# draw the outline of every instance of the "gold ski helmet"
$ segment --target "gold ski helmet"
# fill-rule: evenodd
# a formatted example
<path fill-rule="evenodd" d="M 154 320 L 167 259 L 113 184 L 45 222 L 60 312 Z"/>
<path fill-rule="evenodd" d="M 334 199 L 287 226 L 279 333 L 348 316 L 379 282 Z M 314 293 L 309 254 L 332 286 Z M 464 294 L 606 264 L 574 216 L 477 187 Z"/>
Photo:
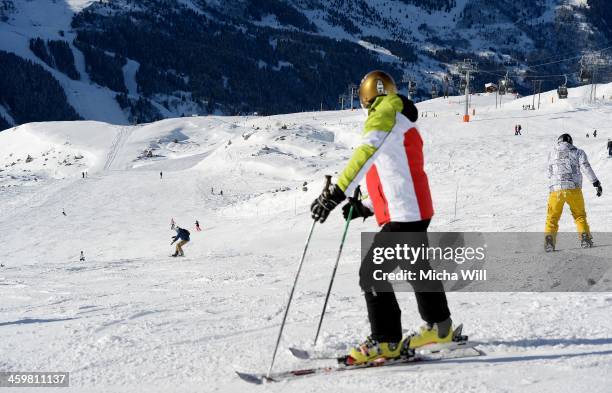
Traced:
<path fill-rule="evenodd" d="M 374 70 L 365 75 L 362 80 L 359 87 L 359 98 L 362 107 L 366 109 L 373 103 L 374 99 L 378 96 L 397 93 L 397 87 L 392 77 L 386 72 L 378 70 Z"/>

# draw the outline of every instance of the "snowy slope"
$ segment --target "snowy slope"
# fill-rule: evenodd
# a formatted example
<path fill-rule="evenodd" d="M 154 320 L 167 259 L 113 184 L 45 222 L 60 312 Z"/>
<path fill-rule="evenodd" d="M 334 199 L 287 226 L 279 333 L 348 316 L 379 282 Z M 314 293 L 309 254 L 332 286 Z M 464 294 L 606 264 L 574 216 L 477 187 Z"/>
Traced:
<path fill-rule="evenodd" d="M 284 392 L 414 391 L 423 392 L 609 392 L 612 363 L 612 293 L 450 293 L 448 297 L 455 321 L 463 322 L 471 339 L 483 341 L 488 357 L 307 379 L 255 389 L 234 377 L 233 370 L 266 371 L 295 267 L 310 221 L 307 207 L 320 190 L 324 174 L 337 173 L 350 155 L 364 117 L 361 111 L 303 113 L 269 117 L 196 117 L 166 120 L 136 127 L 124 127 L 95 122 L 68 122 L 28 124 L 0 133 L 0 255 L 0 331 L 0 370 L 70 370 L 73 392 L 181 392 L 262 390 Z M 612 101 L 589 106 L 585 101 L 586 88 L 571 89 L 569 100 L 551 102 L 552 93 L 542 94 L 542 110 L 522 111 L 522 105 L 531 104 L 531 97 L 513 100 L 505 96 L 502 109 L 495 109 L 494 96 L 473 96 L 476 114 L 471 123 L 461 123 L 462 98 L 438 99 L 418 104 L 423 116 L 419 121 L 426 148 L 426 162 L 436 210 L 431 231 L 542 231 L 547 193 L 545 173 L 546 154 L 559 134 L 570 131 L 577 145 L 585 150 L 604 187 L 604 196 L 596 199 L 593 187 L 585 184 L 585 200 L 593 231 L 612 231 L 608 189 L 612 183 L 612 161 L 606 158 L 605 143 L 612 135 L 609 123 Z M 288 345 L 310 346 L 343 225 L 337 211 L 327 223 L 316 229 L 289 320 L 276 369 L 301 366 L 284 351 Z M 357 283 L 360 231 L 375 230 L 373 221 L 353 222 L 323 328 L 321 345 L 341 351 L 369 333 L 365 309 Z M 171 217 L 191 231 L 193 241 L 185 248 L 186 257 L 178 260 L 166 257 L 171 253 L 169 223 Z M 400 294 L 407 331 L 420 325 L 411 294 Z M 568 210 L 560 223 L 563 231 L 574 231 Z M 611 97 L 612 85 L 599 86 L 598 93 Z M 523 136 L 513 136 L 516 122 L 523 126 Z M 193 228 L 196 218 L 204 229 L 199 233 Z M 584 136 L 596 128 L 598 138 Z M 82 249 L 88 261 L 77 261 Z"/>

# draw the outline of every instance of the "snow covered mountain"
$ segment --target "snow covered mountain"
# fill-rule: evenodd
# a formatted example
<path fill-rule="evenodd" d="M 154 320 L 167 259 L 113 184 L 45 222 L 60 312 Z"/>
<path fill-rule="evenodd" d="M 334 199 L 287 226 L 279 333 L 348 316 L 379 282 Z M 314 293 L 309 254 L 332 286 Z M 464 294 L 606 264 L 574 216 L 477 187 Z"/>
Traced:
<path fill-rule="evenodd" d="M 608 21 L 612 10 L 605 0 L 373 0 L 264 0 L 58 0 L 42 2 L 27 0 L 0 0 L 0 129 L 32 121 L 87 119 L 126 125 L 194 114 L 285 113 L 339 107 L 338 95 L 348 94 L 348 84 L 355 83 L 370 69 L 383 68 L 393 73 L 399 82 L 405 74 L 418 84 L 418 97 L 428 97 L 433 89 L 442 91 L 445 76 L 450 76 L 451 94 L 459 84 L 454 62 L 468 58 L 478 62 L 482 71 L 476 74 L 475 87 L 480 91 L 485 82 L 497 82 L 507 69 L 522 94 L 531 89 L 533 77 L 544 75 L 543 90 L 554 88 L 565 80 L 561 74 L 567 74 L 571 85 L 578 83 L 579 60 L 557 61 L 577 56 L 586 50 L 603 48 L 612 37 Z M 607 71 L 599 76 L 607 81 Z"/>
<path fill-rule="evenodd" d="M 298 257 L 310 224 L 309 203 L 319 193 L 324 174 L 333 174 L 342 168 L 356 142 L 363 118 L 362 111 L 330 111 L 259 117 L 186 117 L 130 127 L 92 121 L 28 123 L 0 133 L 0 245 L 0 330 L 0 370 L 42 370 L 71 371 L 69 392 L 184 392 L 209 391 L 236 392 L 248 389 L 234 374 L 234 368 L 265 372 Z M 576 144 L 585 150 L 605 190 L 600 199 L 587 184 L 584 191 L 589 221 L 594 231 L 612 231 L 608 189 L 612 183 L 612 160 L 607 158 L 606 141 L 612 136 L 610 100 L 589 106 L 587 87 L 570 89 L 568 100 L 557 100 L 554 90 L 542 94 L 540 111 L 523 111 L 533 98 L 505 99 L 497 109 L 493 95 L 473 96 L 476 115 L 471 123 L 461 123 L 463 103 L 459 96 L 418 103 L 428 173 L 436 211 L 431 231 L 542 231 L 546 212 L 546 155 L 560 133 L 570 132 Z M 611 293 L 449 293 L 454 319 L 463 323 L 472 340 L 482 341 L 486 357 L 351 373 L 266 386 L 267 391 L 290 392 L 418 391 L 423 392 L 537 392 L 542 393 L 609 392 L 612 363 Z M 285 352 L 287 345 L 310 346 L 343 225 L 339 212 L 333 212 L 326 224 L 317 226 L 289 318 L 277 369 L 302 366 Z M 360 231 L 376 230 L 371 219 L 351 225 L 319 345 L 340 352 L 367 334 L 368 322 L 357 282 Z M 170 218 L 193 232 L 184 259 L 170 259 Z M 415 328 L 420 322 L 410 293 L 398 295 L 405 309 L 404 327 Z M 561 220 L 561 231 L 575 230 L 568 211 Z M 598 87 L 601 95 L 612 96 L 612 83 Z M 609 244 L 595 248 L 584 252 L 608 253 Z M 517 122 L 523 126 L 523 136 L 513 135 Z M 585 136 L 597 128 L 598 138 Z M 198 219 L 204 231 L 193 230 Z M 78 262 L 82 250 L 87 261 Z"/>

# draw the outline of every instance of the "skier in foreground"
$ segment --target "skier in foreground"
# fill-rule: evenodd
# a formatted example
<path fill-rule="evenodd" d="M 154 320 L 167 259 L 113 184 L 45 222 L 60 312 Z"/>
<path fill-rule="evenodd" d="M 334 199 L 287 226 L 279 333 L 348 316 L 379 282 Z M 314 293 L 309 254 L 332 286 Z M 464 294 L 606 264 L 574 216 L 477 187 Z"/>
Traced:
<path fill-rule="evenodd" d="M 547 215 L 545 227 L 545 250 L 549 252 L 555 250 L 556 236 L 558 229 L 558 224 L 565 202 L 569 205 L 571 212 L 576 224 L 582 247 L 593 247 L 592 238 L 587 220 L 582 189 L 581 169 L 595 188 L 598 197 L 602 196 L 602 187 L 591 166 L 584 151 L 574 146 L 572 138 L 569 134 L 562 134 L 558 139 L 557 143 L 549 154 L 548 165 L 548 173 L 550 194 L 548 200 Z"/>
<path fill-rule="evenodd" d="M 323 223 L 334 208 L 352 194 L 360 182 L 365 178 L 371 203 L 369 207 L 359 201 L 353 201 L 354 218 L 375 215 L 382 232 L 426 232 L 433 214 L 433 209 L 427 176 L 423 168 L 422 140 L 415 124 L 418 118 L 418 112 L 412 101 L 397 93 L 397 87 L 391 76 L 381 71 L 372 71 L 362 79 L 359 89 L 360 104 L 368 113 L 361 141 L 337 182 L 324 191 L 311 205 L 312 218 Z M 366 263 L 367 257 L 362 262 L 360 270 L 360 286 L 364 292 L 372 334 L 360 345 L 351 349 L 347 357 L 351 364 L 363 364 L 379 359 L 395 359 L 401 356 L 405 348 L 417 348 L 428 344 L 452 342 L 453 336 L 452 323 L 446 297 L 440 282 L 433 283 L 437 290 L 431 292 L 419 291 L 418 283 L 412 282 L 420 314 L 426 323 L 418 333 L 402 338 L 401 313 L 395 294 L 390 284 L 382 292 L 367 285 L 370 266 Z M 347 217 L 349 208 L 344 206 L 344 212 Z"/>
<path fill-rule="evenodd" d="M 177 236 L 172 237 L 173 241 L 172 241 L 171 245 L 175 243 L 178 239 L 179 241 L 176 246 L 175 253 L 171 257 L 184 256 L 184 253 L 182 247 L 190 241 L 190 234 L 188 230 L 181 228 L 177 225 L 174 229 L 177 233 Z"/>

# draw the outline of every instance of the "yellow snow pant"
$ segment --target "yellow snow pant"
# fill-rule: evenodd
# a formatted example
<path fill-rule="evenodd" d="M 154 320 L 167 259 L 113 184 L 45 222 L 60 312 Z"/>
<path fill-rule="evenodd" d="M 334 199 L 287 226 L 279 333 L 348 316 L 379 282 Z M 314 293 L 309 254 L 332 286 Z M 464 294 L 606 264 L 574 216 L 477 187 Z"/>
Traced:
<path fill-rule="evenodd" d="M 182 248 L 182 246 L 186 244 L 189 241 L 183 240 L 181 240 L 177 243 L 176 248 L 176 252 L 178 255 L 182 255 L 184 254 Z"/>
<path fill-rule="evenodd" d="M 583 195 L 581 189 L 568 189 L 566 190 L 552 191 L 549 195 L 547 213 L 547 217 L 545 227 L 546 234 L 552 234 L 554 239 L 558 229 L 558 223 L 563 211 L 564 203 L 568 204 L 579 234 L 584 233 L 590 234 L 590 230 L 587 221 Z"/>

